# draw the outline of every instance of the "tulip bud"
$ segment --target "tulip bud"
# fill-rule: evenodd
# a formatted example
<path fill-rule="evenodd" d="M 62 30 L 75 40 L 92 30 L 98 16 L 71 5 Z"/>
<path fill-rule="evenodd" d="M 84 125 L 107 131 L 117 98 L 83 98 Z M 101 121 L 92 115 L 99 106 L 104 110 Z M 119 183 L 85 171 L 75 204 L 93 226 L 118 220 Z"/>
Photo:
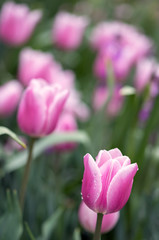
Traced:
<path fill-rule="evenodd" d="M 88 208 L 86 204 L 82 201 L 80 205 L 80 206 L 78 214 L 79 219 L 80 223 L 86 231 L 93 233 L 95 232 L 96 223 L 97 219 L 97 213 L 96 213 L 89 208 Z M 118 221 L 120 214 L 119 212 L 114 212 L 116 213 L 107 214 L 103 216 L 102 224 L 101 229 L 101 233 L 104 233 L 108 232 L 113 229 Z"/>
<path fill-rule="evenodd" d="M 12 2 L 6 2 L 2 7 L 0 15 L 0 38 L 5 42 L 10 45 L 17 46 L 24 44 L 30 37 L 35 27 L 40 20 L 42 16 L 42 12 L 40 10 L 30 11 L 26 4 L 16 4 Z"/>
<path fill-rule="evenodd" d="M 133 179 L 138 169 L 137 163 L 131 164 L 130 160 L 127 156 L 123 156 L 118 148 L 107 151 L 105 150 L 101 150 L 96 158 L 96 162 L 89 153 L 84 156 L 84 168 L 85 168 L 83 177 L 82 188 L 82 194 L 83 200 L 87 206 L 97 213 L 101 213 L 106 214 L 116 212 L 123 208 L 129 198 L 131 191 L 133 183 Z"/>
<path fill-rule="evenodd" d="M 9 82 L 4 84 L 5 85 L 0 86 L 0 116 L 2 117 L 6 117 L 11 115 L 15 110 L 19 102 L 23 89 L 21 85 L 18 81 L 14 80 Z"/>
<path fill-rule="evenodd" d="M 64 49 L 68 49 L 68 50 L 77 48 L 80 44 L 82 40 L 83 34 L 85 29 L 88 24 L 88 20 L 87 18 L 82 16 L 78 16 L 65 12 L 60 12 L 56 17 L 53 25 L 52 34 L 52 39 L 55 44 L 59 47 Z"/>
<path fill-rule="evenodd" d="M 61 86 L 56 84 L 52 85 L 47 84 L 44 80 L 40 79 L 34 79 L 26 89 L 23 94 L 19 107 L 18 112 L 18 124 L 22 131 L 31 136 L 38 137 L 50 134 L 55 128 L 60 115 L 63 109 L 65 103 L 68 96 L 68 91 L 61 88 Z"/>

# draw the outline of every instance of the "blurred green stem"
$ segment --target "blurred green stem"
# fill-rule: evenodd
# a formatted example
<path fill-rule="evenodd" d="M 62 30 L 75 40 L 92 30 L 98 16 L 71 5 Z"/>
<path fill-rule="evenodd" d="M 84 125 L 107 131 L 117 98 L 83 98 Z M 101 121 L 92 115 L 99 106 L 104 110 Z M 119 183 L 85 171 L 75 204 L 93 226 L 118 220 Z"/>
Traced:
<path fill-rule="evenodd" d="M 97 216 L 96 228 L 95 231 L 93 240 L 100 240 L 101 238 L 101 228 L 102 224 L 103 214 L 102 213 L 98 213 Z"/>
<path fill-rule="evenodd" d="M 33 148 L 35 141 L 35 139 L 33 138 L 31 138 L 28 152 L 28 157 L 27 162 L 25 166 L 24 173 L 21 186 L 20 191 L 20 206 L 22 211 L 23 211 L 25 198 L 27 187 L 29 176 L 30 169 L 32 160 L 32 156 Z"/>

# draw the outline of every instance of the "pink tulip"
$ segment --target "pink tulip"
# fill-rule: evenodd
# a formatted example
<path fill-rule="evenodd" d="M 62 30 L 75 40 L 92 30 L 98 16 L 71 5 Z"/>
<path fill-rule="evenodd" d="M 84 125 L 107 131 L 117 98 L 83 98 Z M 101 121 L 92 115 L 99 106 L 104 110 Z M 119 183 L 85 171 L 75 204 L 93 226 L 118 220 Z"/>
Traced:
<path fill-rule="evenodd" d="M 1 86 L 0 87 L 0 116 L 2 117 L 6 117 L 11 115 L 15 110 L 20 100 L 20 99 L 23 89 L 21 85 L 18 81 L 14 80 L 9 82 L 8 82 Z"/>
<path fill-rule="evenodd" d="M 75 118 L 72 114 L 66 113 L 64 113 L 61 115 L 56 127 L 55 132 L 60 133 L 64 133 L 68 132 L 69 133 L 73 132 L 77 130 L 77 124 Z M 55 146 L 55 149 L 59 151 L 69 151 L 74 149 L 77 145 L 76 143 L 72 142 L 68 142 L 60 144 L 59 144 Z"/>
<path fill-rule="evenodd" d="M 120 94 L 120 88 L 119 86 L 115 86 L 113 94 L 107 106 L 106 113 L 110 116 L 116 116 L 119 112 L 122 106 L 123 102 L 123 98 Z M 104 104 L 108 98 L 109 90 L 107 87 L 101 86 L 97 88 L 96 88 L 94 93 L 93 100 L 93 106 L 96 111 L 102 108 Z"/>
<path fill-rule="evenodd" d="M 94 68 L 94 72 L 96 76 L 100 79 L 105 80 L 107 77 L 107 73 L 108 71 L 107 66 L 108 68 L 108 63 L 111 62 L 114 74 L 116 80 L 120 82 L 125 80 L 129 73 L 134 63 L 135 55 L 135 53 L 133 49 L 129 47 L 121 48 L 119 45 L 113 44 L 106 48 L 101 50 L 98 55 L 95 61 Z"/>
<path fill-rule="evenodd" d="M 88 24 L 88 20 L 86 17 L 80 16 L 76 16 L 76 15 L 65 12 L 60 12 L 55 18 L 55 19 L 52 30 L 52 39 L 55 44 L 59 47 L 64 49 L 68 49 L 69 50 L 77 48 L 80 44 L 81 43 L 84 32 L 85 29 Z"/>
<path fill-rule="evenodd" d="M 68 96 L 68 90 L 63 90 L 61 86 L 56 84 L 52 85 L 47 84 L 44 80 L 40 79 L 36 79 L 31 81 L 30 85 L 28 86 L 23 94 L 19 107 L 18 112 L 18 123 L 21 130 L 27 134 L 31 136 L 38 137 L 50 134 L 55 128 L 58 120 L 63 109 L 65 103 Z"/>
<path fill-rule="evenodd" d="M 52 82 L 53 75 L 55 75 L 54 78 L 55 78 L 57 74 L 55 73 L 58 71 L 60 71 L 61 67 L 60 65 L 56 63 L 51 54 L 35 50 L 34 50 L 30 48 L 25 48 L 20 52 L 19 63 L 18 76 L 20 80 L 25 86 L 29 85 L 29 82 L 34 78 L 42 78 L 48 82 Z"/>
<path fill-rule="evenodd" d="M 139 93 L 143 91 L 148 84 L 150 85 L 151 89 L 151 95 L 153 95 L 158 88 L 155 82 L 156 81 L 154 81 L 158 74 L 157 72 L 159 68 L 159 66 L 154 59 L 142 59 L 142 60 L 138 62 L 135 77 L 135 86 L 136 88 Z"/>
<path fill-rule="evenodd" d="M 26 4 L 16 4 L 13 2 L 5 2 L 3 6 L 1 11 L 0 18 L 0 36 L 3 41 L 9 44 L 14 46 L 18 46 L 25 43 L 30 37 L 35 27 L 40 20 L 42 16 L 42 12 L 40 10 L 30 11 Z"/>
<path fill-rule="evenodd" d="M 88 208 L 86 204 L 82 201 L 79 210 L 78 215 L 80 223 L 86 231 L 93 233 L 95 232 L 96 223 L 97 217 L 97 213 L 96 213 L 89 208 Z M 103 216 L 101 231 L 101 233 L 105 233 L 108 232 L 113 229 L 118 221 L 120 214 L 119 212 L 114 212 L 116 213 L 107 214 Z"/>
<path fill-rule="evenodd" d="M 141 33 L 134 27 L 130 25 L 126 24 L 122 22 L 102 22 L 97 25 L 92 32 L 91 36 L 90 37 L 90 41 L 93 48 L 99 51 L 100 51 L 104 48 L 106 48 L 111 44 L 119 44 L 121 48 L 129 47 L 130 48 L 134 51 L 135 55 L 135 60 L 137 60 L 146 55 L 151 51 L 152 46 L 152 42 L 145 36 Z"/>
<path fill-rule="evenodd" d="M 123 156 L 118 148 L 107 151 L 105 150 L 101 150 L 96 158 L 96 162 L 89 153 L 84 156 L 84 166 L 85 168 L 83 177 L 82 188 L 82 194 L 83 200 L 88 207 L 97 213 L 101 213 L 106 214 L 116 212 L 123 208 L 129 198 L 131 191 L 133 183 L 133 179 L 138 169 L 137 163 L 131 164 L 130 160 L 127 156 Z"/>

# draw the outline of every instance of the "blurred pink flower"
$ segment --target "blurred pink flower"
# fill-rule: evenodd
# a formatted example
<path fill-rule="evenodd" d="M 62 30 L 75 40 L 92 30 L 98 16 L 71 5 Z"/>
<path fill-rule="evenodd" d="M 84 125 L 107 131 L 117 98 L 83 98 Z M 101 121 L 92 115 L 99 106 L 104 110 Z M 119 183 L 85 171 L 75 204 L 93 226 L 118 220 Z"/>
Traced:
<path fill-rule="evenodd" d="M 131 191 L 133 183 L 133 179 L 138 169 L 138 167 L 136 163 L 131 164 L 130 160 L 127 156 L 123 156 L 119 149 L 116 148 L 108 151 L 104 150 L 100 151 L 95 161 L 89 153 L 84 156 L 84 172 L 82 184 L 82 196 L 83 200 L 88 207 L 97 213 L 101 213 L 106 214 L 116 212 L 123 208 L 129 198 Z"/>
<path fill-rule="evenodd" d="M 123 96 L 120 95 L 120 89 L 122 89 L 118 86 L 115 86 L 113 94 L 107 106 L 107 107 L 106 111 L 109 116 L 116 116 L 119 112 L 122 106 L 123 102 Z M 108 97 L 109 92 L 108 88 L 104 86 L 100 86 L 95 89 L 93 97 L 93 106 L 96 111 L 102 108 Z"/>
<path fill-rule="evenodd" d="M 95 49 L 100 50 L 106 47 L 110 44 L 119 43 L 122 48 L 126 46 L 128 46 L 133 49 L 133 50 L 136 54 L 136 60 L 147 54 L 148 54 L 152 47 L 152 42 L 145 36 L 137 30 L 134 26 L 120 22 L 102 22 L 97 25 L 92 32 L 90 39 L 91 46 Z"/>
<path fill-rule="evenodd" d="M 30 85 L 26 89 L 23 94 L 19 107 L 18 112 L 18 123 L 21 130 L 27 134 L 31 136 L 38 137 L 50 134 L 55 128 L 68 96 L 68 91 L 63 89 L 60 85 L 55 84 L 51 85 L 47 84 L 43 79 L 35 79 L 30 82 Z"/>
<path fill-rule="evenodd" d="M 77 128 L 77 124 L 74 116 L 71 114 L 65 112 L 61 115 L 56 127 L 55 132 L 58 133 L 63 133 L 67 132 L 68 133 L 76 131 L 78 127 Z M 77 145 L 75 142 L 65 142 L 67 143 L 57 144 L 55 147 L 56 150 L 61 151 L 69 151 L 74 149 Z"/>
<path fill-rule="evenodd" d="M 89 208 L 88 208 L 86 204 L 82 201 L 80 205 L 80 206 L 78 214 L 79 219 L 80 223 L 86 231 L 93 233 L 95 232 L 96 223 L 97 217 L 97 213 L 96 213 Z M 116 213 L 107 214 L 103 216 L 101 231 L 101 233 L 105 233 L 108 232 L 114 228 L 118 221 L 120 214 L 119 212 L 114 212 Z"/>
<path fill-rule="evenodd" d="M 153 59 L 149 58 L 145 59 L 147 58 L 140 60 L 137 65 L 135 77 L 135 86 L 138 92 L 141 93 L 145 88 L 145 87 L 149 85 L 150 91 L 150 97 L 155 97 L 159 92 L 159 64 Z"/>
<path fill-rule="evenodd" d="M 18 75 L 19 79 L 25 86 L 29 85 L 30 81 L 34 78 L 42 78 L 48 82 L 53 82 L 53 79 L 51 78 L 56 78 L 56 72 L 60 71 L 61 67 L 53 58 L 53 56 L 49 53 L 47 53 L 31 49 L 32 48 L 25 48 L 21 51 L 19 59 L 19 64 Z"/>
<path fill-rule="evenodd" d="M 42 12 L 40 10 L 30 11 L 26 4 L 16 4 L 13 2 L 6 2 L 2 7 L 0 15 L 0 38 L 6 43 L 14 46 L 18 46 L 24 44 L 30 37 L 35 27 L 40 20 L 42 16 Z"/>
<path fill-rule="evenodd" d="M 14 112 L 17 107 L 18 103 L 19 103 L 20 99 L 23 89 L 21 85 L 18 81 L 14 80 L 13 80 L 9 82 L 8 82 L 1 86 L 0 87 L 0 115 L 1 117 L 5 117 L 9 116 Z"/>
<path fill-rule="evenodd" d="M 88 24 L 88 20 L 86 17 L 82 16 L 76 16 L 76 15 L 65 12 L 59 12 L 55 18 L 52 30 L 52 39 L 55 44 L 59 47 L 65 49 L 71 50 L 77 48 L 80 44 L 82 40 L 83 34 L 85 29 Z"/>
<path fill-rule="evenodd" d="M 106 48 L 104 48 L 99 52 L 94 64 L 94 72 L 97 77 L 103 80 L 106 80 L 107 76 L 107 71 L 108 73 L 107 67 L 110 67 L 106 65 L 109 61 L 112 65 L 112 67 L 114 72 L 115 80 L 120 81 L 124 81 L 130 72 L 131 69 L 134 63 L 135 55 L 134 51 L 133 49 L 129 47 L 121 48 L 120 47 L 118 44 L 110 45 Z"/>

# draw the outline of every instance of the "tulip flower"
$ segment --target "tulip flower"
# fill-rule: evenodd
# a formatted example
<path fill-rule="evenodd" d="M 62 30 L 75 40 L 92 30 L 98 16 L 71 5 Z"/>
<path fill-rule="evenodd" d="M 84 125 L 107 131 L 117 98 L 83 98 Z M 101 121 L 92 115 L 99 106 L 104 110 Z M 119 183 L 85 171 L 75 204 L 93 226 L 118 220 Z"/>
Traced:
<path fill-rule="evenodd" d="M 56 127 L 55 132 L 58 133 L 73 132 L 77 130 L 77 125 L 75 117 L 74 118 L 73 114 L 72 114 L 65 112 L 61 115 Z M 74 149 L 77 145 L 75 142 L 67 142 L 65 143 L 57 144 L 55 147 L 56 150 L 61 151 L 69 151 Z"/>
<path fill-rule="evenodd" d="M 30 82 L 33 78 L 41 78 L 45 80 L 47 82 L 52 82 L 53 74 L 55 75 L 54 78 L 56 78 L 57 73 L 55 72 L 60 71 L 61 67 L 58 63 L 56 63 L 51 54 L 31 49 L 32 48 L 25 48 L 21 51 L 20 55 L 19 60 L 18 77 L 20 81 L 25 85 L 23 86 L 28 86 Z M 29 68 L 29 72 L 28 70 Z"/>
<path fill-rule="evenodd" d="M 0 38 L 5 42 L 10 45 L 17 46 L 24 44 L 30 37 L 35 27 L 40 20 L 42 16 L 42 12 L 40 10 L 30 11 L 26 4 L 16 4 L 13 2 L 6 2 L 2 7 L 0 15 Z"/>
<path fill-rule="evenodd" d="M 85 168 L 83 177 L 82 188 L 82 194 L 83 200 L 88 207 L 94 211 L 98 213 L 106 214 L 116 212 L 123 208 L 129 198 L 131 191 L 133 183 L 133 179 L 138 169 L 138 167 L 136 163 L 131 164 L 130 160 L 127 156 L 123 156 L 118 148 L 107 151 L 105 150 L 101 150 L 96 158 L 96 162 L 89 153 L 84 156 L 84 168 Z"/>
<path fill-rule="evenodd" d="M 117 115 L 119 112 L 122 106 L 123 102 L 123 96 L 120 95 L 120 89 L 121 89 L 118 85 L 114 87 L 114 90 L 111 98 L 107 106 L 107 107 L 106 111 L 108 115 L 112 117 Z M 93 96 L 93 106 L 95 110 L 96 111 L 102 108 L 104 104 L 108 98 L 109 94 L 109 92 L 108 88 L 103 86 L 100 86 L 96 88 Z"/>
<path fill-rule="evenodd" d="M 96 213 L 89 208 L 88 208 L 86 204 L 82 201 L 80 205 L 79 211 L 78 214 L 79 221 L 80 223 L 86 231 L 93 233 L 95 232 L 96 223 L 97 219 L 97 213 Z M 105 233 L 108 232 L 114 228 L 118 221 L 120 214 L 119 212 L 114 212 L 116 213 L 107 214 L 103 216 L 102 224 L 101 229 L 101 233 Z"/>
<path fill-rule="evenodd" d="M 19 106 L 18 113 L 18 123 L 21 130 L 27 134 L 34 137 L 38 137 L 50 134 L 55 128 L 58 120 L 63 109 L 65 103 L 68 96 L 68 91 L 63 89 L 60 85 L 55 84 L 51 85 L 47 84 L 44 80 L 40 79 L 35 79 L 31 81 L 31 82 L 24 92 Z"/>
<path fill-rule="evenodd" d="M 21 85 L 18 81 L 14 80 L 13 80 L 9 82 L 8 82 L 1 86 L 0 87 L 0 116 L 2 117 L 6 117 L 11 115 L 15 110 L 20 100 L 20 99 L 23 89 Z"/>
<path fill-rule="evenodd" d="M 71 50 L 77 48 L 80 44 L 81 43 L 84 32 L 85 29 L 88 24 L 88 20 L 86 17 L 80 16 L 76 16 L 76 15 L 65 12 L 60 12 L 55 18 L 55 19 L 52 30 L 52 39 L 55 44 L 59 47 L 63 49 L 66 49 Z"/>

